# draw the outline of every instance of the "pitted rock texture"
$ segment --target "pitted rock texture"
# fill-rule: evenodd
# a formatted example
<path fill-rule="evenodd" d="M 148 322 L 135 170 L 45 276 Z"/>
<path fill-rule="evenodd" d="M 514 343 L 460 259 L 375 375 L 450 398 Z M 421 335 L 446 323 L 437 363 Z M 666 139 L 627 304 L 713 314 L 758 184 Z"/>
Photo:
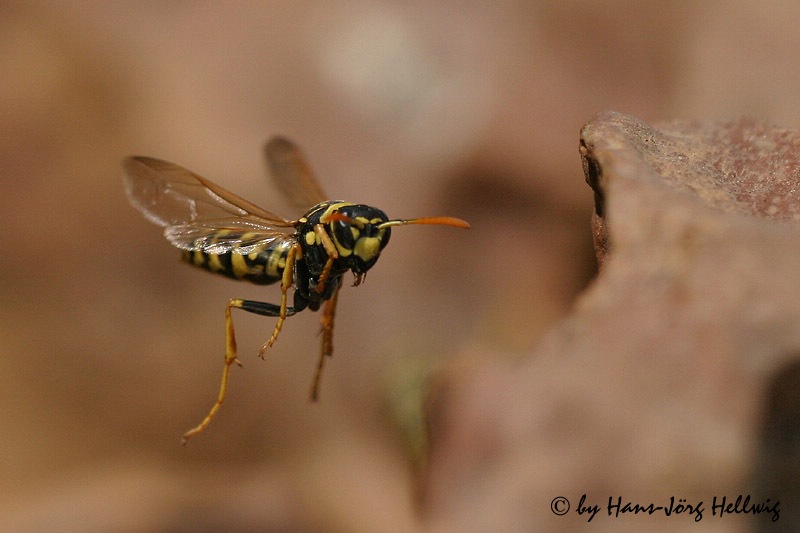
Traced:
<path fill-rule="evenodd" d="M 431 523 L 463 530 L 572 531 L 583 526 L 595 531 L 745 531 L 773 526 L 769 503 L 761 515 L 712 516 L 714 499 L 751 495 L 751 503 L 780 502 L 779 525 L 794 528 L 788 509 L 798 504 L 795 460 L 797 452 L 790 436 L 797 433 L 800 347 L 800 191 L 800 133 L 748 120 L 725 123 L 669 122 L 652 127 L 633 117 L 609 112 L 598 115 L 581 130 L 581 151 L 587 178 L 597 201 L 592 224 L 601 274 L 575 305 L 574 312 L 548 335 L 542 343 L 513 366 L 476 355 L 475 362 L 443 376 L 431 403 L 431 451 L 425 501 Z M 692 514 L 666 516 L 663 511 L 608 517 L 609 496 L 624 502 L 669 506 L 671 496 L 704 509 L 700 521 Z M 582 494 L 603 509 L 591 524 L 575 510 Z M 556 496 L 566 496 L 574 507 L 564 516 L 556 516 L 548 506 Z"/>

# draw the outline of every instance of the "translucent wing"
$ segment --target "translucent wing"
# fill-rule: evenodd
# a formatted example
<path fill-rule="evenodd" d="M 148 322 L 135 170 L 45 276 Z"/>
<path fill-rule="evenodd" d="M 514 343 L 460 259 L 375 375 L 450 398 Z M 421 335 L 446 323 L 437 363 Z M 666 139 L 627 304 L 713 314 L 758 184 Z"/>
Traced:
<path fill-rule="evenodd" d="M 263 209 L 190 171 L 172 163 L 148 157 L 127 157 L 123 162 L 125 187 L 130 203 L 150 221 L 165 228 L 164 235 L 172 244 L 181 249 L 219 254 L 231 251 L 247 254 L 280 239 L 294 238 L 294 223 Z"/>
<path fill-rule="evenodd" d="M 304 211 L 321 202 L 328 200 L 317 181 L 301 150 L 291 141 L 283 137 L 274 137 L 266 143 L 264 148 L 268 169 L 276 185 L 279 189 L 294 206 Z"/>

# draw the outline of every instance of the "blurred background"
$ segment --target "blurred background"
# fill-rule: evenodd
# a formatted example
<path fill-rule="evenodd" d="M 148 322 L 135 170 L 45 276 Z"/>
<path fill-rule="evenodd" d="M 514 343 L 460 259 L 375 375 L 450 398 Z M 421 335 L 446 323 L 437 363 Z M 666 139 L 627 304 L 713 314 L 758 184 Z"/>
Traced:
<path fill-rule="evenodd" d="M 579 128 L 597 112 L 611 108 L 650 121 L 672 118 L 725 119 L 747 115 L 795 128 L 800 121 L 797 18 L 800 6 L 792 2 L 661 2 L 645 5 L 635 1 L 341 2 L 5 2 L 0 5 L 0 206 L 5 224 L 0 269 L 0 368 L 5 379 L 0 392 L 0 529 L 23 531 L 408 531 L 425 526 L 415 511 L 424 455 L 419 407 L 427 376 L 478 358 L 521 358 L 565 313 L 596 270 L 589 231 L 592 195 L 585 183 L 577 150 Z M 262 362 L 254 354 L 272 330 L 274 320 L 239 313 L 235 318 L 243 369 L 233 368 L 227 403 L 207 431 L 182 449 L 179 436 L 200 421 L 216 397 L 224 349 L 223 307 L 231 296 L 277 302 L 277 288 L 249 286 L 189 268 L 154 227 L 129 206 L 123 192 L 120 161 L 126 155 L 147 155 L 173 161 L 287 217 L 298 217 L 264 178 L 261 144 L 272 134 L 288 135 L 302 147 L 330 197 L 375 205 L 394 217 L 457 215 L 473 224 L 469 231 L 424 226 L 400 228 L 363 285 L 340 292 L 334 355 L 323 377 L 321 402 L 309 404 L 308 393 L 318 353 L 318 316 L 309 312 L 288 319 L 279 341 Z"/>

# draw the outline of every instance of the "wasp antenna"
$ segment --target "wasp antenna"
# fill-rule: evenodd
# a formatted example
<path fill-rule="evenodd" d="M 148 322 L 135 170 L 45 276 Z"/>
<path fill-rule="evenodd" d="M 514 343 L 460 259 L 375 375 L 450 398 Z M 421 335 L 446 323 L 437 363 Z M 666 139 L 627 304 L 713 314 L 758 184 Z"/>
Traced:
<path fill-rule="evenodd" d="M 377 226 L 381 229 L 388 227 L 394 226 L 415 224 L 444 225 L 466 229 L 470 228 L 470 224 L 463 220 L 453 217 L 441 216 L 443 217 L 428 217 L 413 219 L 408 219 L 392 220 L 382 223 Z"/>
<path fill-rule="evenodd" d="M 353 219 L 339 212 L 335 212 L 328 215 L 326 223 L 331 221 L 336 222 L 343 222 L 349 224 L 353 224 L 355 223 Z"/>

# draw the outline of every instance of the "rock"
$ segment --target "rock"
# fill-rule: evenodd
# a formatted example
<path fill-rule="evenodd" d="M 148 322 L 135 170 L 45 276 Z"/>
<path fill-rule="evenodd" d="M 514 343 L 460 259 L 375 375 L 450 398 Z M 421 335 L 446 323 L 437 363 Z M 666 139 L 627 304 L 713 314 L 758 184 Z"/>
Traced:
<path fill-rule="evenodd" d="M 594 284 L 577 300 L 573 313 L 549 334 L 538 347 L 513 364 L 497 362 L 484 352 L 440 376 L 431 400 L 431 449 L 423 499 L 426 517 L 434 531 L 572 531 L 588 522 L 590 513 L 577 513 L 582 494 L 585 508 L 600 507 L 590 526 L 592 531 L 700 531 L 732 531 L 771 526 L 776 515 L 782 527 L 798 528 L 788 510 L 798 504 L 797 475 L 780 475 L 787 467 L 797 474 L 797 445 L 789 438 L 798 431 L 800 329 L 800 133 L 749 120 L 720 123 L 673 121 L 652 127 L 633 117 L 607 112 L 594 117 L 581 131 L 581 149 L 587 181 L 595 193 L 594 239 L 601 270 Z M 653 507 L 654 512 L 614 514 L 617 501 Z M 568 499 L 571 509 L 562 517 L 551 511 L 551 501 L 562 496 Z M 686 506 L 681 514 L 665 515 L 672 498 Z M 734 512 L 720 516 L 722 497 Z M 752 517 L 753 504 L 764 504 L 762 512 Z"/>

